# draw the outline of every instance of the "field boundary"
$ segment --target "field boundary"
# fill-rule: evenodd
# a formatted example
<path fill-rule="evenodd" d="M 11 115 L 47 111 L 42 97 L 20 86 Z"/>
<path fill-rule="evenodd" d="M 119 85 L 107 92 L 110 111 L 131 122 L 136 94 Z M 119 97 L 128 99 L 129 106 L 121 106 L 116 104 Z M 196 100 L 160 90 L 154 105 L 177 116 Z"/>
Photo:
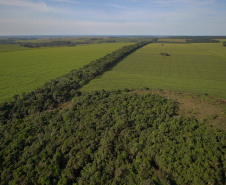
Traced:
<path fill-rule="evenodd" d="M 148 93 L 153 95 L 156 94 L 166 99 L 169 99 L 174 101 L 178 106 L 178 110 L 177 112 L 178 116 L 186 116 L 193 117 L 199 121 L 200 123 L 204 123 L 212 126 L 221 130 L 225 132 L 226 130 L 226 100 L 221 98 L 218 98 L 207 95 L 203 95 L 185 92 L 180 92 L 165 90 L 143 89 L 139 89 L 135 90 L 130 90 L 131 92 L 139 95 Z"/>
<path fill-rule="evenodd" d="M 27 115 L 36 114 L 48 110 L 52 110 L 58 107 L 63 103 L 68 101 L 75 96 L 79 95 L 79 92 L 77 90 L 90 81 L 100 75 L 108 69 L 113 66 L 127 56 L 134 52 L 138 49 L 150 43 L 151 42 L 140 42 L 133 45 L 125 46 L 104 57 L 90 63 L 82 68 L 77 70 L 73 70 L 69 73 L 65 75 L 48 82 L 42 87 L 36 90 L 29 93 L 25 93 L 21 96 L 17 95 L 14 96 L 13 100 L 2 104 L 0 107 L 0 120 L 4 123 L 14 118 L 23 119 Z"/>

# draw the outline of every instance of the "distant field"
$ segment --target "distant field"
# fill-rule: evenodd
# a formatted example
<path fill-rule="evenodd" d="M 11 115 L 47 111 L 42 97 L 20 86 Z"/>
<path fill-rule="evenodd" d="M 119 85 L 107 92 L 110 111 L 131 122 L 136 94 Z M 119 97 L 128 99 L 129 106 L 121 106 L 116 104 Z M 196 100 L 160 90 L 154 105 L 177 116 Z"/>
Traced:
<path fill-rule="evenodd" d="M 147 41 L 147 40 L 149 41 L 153 39 L 153 37 L 131 37 L 123 37 L 117 36 L 113 37 L 105 36 L 96 37 L 94 36 L 74 37 L 58 37 L 55 36 L 51 37 L 31 37 L 30 39 L 25 37 L 26 38 L 14 38 L 9 40 L 12 41 L 22 43 L 49 43 L 55 41 L 68 41 L 77 43 L 79 42 L 81 43 L 86 42 L 95 44 L 104 42 L 130 42 Z M 7 38 L 3 38 L 2 40 L 0 37 L 0 42 L 3 40 L 7 40 Z M 186 40 L 184 39 L 176 39 L 177 40 Z M 171 40 L 175 40 L 175 39 L 171 39 Z"/>
<path fill-rule="evenodd" d="M 92 91 L 90 90 L 110 89 L 139 88 L 148 87 L 154 89 L 165 89 L 169 90 L 187 92 L 208 94 L 214 96 L 222 98 L 226 98 L 226 52 L 224 47 L 220 43 L 202 44 L 204 43 L 192 44 L 164 44 L 152 43 L 140 49 L 122 61 L 110 71 L 106 72 L 103 76 L 90 82 L 90 84 L 84 86 L 83 90 Z M 159 54 L 162 52 L 169 53 L 171 56 L 163 56 Z"/>
<path fill-rule="evenodd" d="M 0 44 L 0 53 L 8 52 L 17 51 L 32 50 L 30 48 L 20 47 L 18 46 L 20 45 L 12 44 Z"/>
<path fill-rule="evenodd" d="M 158 41 L 163 42 L 178 42 L 185 43 L 186 41 L 186 39 L 158 39 Z"/>
<path fill-rule="evenodd" d="M 15 94 L 19 94 L 33 90 L 48 81 L 55 78 L 65 74 L 69 72 L 70 70 L 75 69 L 82 67 L 90 62 L 106 55 L 126 45 L 128 45 L 131 43 L 109 43 L 107 44 L 98 44 L 82 45 L 74 47 L 61 47 L 47 48 L 31 49 L 15 46 L 17 45 L 0 45 L 0 102 L 6 101 Z"/>
<path fill-rule="evenodd" d="M 221 43 L 226 41 L 226 39 L 213 39 L 215 40 L 219 40 Z"/>

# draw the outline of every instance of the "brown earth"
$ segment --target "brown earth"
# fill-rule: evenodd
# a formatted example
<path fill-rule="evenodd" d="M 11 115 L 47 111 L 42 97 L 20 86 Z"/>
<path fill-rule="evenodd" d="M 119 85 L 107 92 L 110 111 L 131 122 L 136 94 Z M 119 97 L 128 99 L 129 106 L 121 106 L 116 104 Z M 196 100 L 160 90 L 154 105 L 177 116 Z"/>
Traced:
<path fill-rule="evenodd" d="M 175 92 L 164 90 L 135 90 L 131 92 L 133 93 L 140 94 L 148 93 L 153 94 L 157 94 L 167 99 L 171 99 L 175 101 L 178 105 L 179 109 L 178 112 L 178 116 L 188 116 L 193 117 L 199 121 L 200 122 L 204 122 L 221 130 L 226 131 L 226 100 L 213 97 L 206 95 L 201 95 L 183 92 L 183 93 L 179 92 Z M 71 103 L 71 101 L 70 101 L 63 104 L 58 108 L 60 108 L 64 109 L 70 107 Z"/>
<path fill-rule="evenodd" d="M 221 130 L 226 131 L 226 100 L 220 99 L 206 95 L 200 95 L 188 93 L 173 92 L 164 90 L 136 90 L 135 93 L 138 94 L 148 93 L 157 94 L 165 98 L 174 100 L 178 105 L 179 107 L 178 114 L 179 116 L 184 115 L 193 117 L 199 121 L 200 122 L 205 122 Z"/>

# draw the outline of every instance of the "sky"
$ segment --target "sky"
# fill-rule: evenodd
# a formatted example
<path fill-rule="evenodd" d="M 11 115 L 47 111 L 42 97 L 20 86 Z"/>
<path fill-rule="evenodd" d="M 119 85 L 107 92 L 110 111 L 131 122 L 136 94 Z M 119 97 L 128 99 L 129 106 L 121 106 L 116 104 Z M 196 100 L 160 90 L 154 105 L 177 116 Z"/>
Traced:
<path fill-rule="evenodd" d="M 226 36 L 226 0 L 0 0 L 0 36 L 17 35 L 222 35 Z"/>

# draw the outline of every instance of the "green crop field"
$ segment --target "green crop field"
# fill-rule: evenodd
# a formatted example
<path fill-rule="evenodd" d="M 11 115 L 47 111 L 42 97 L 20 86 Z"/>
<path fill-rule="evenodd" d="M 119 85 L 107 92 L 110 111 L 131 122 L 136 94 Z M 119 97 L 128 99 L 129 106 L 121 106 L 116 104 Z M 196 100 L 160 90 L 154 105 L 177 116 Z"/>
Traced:
<path fill-rule="evenodd" d="M 218 40 L 222 43 L 226 41 L 226 39 L 215 39 L 213 40 Z"/>
<path fill-rule="evenodd" d="M 171 39 L 165 38 L 161 38 L 157 40 L 160 42 L 176 42 L 185 43 L 186 41 L 186 39 Z"/>
<path fill-rule="evenodd" d="M 48 81 L 55 78 L 65 74 L 74 69 L 82 67 L 90 62 L 106 55 L 122 47 L 131 43 L 109 43 L 107 44 L 98 44 L 82 45 L 74 47 L 63 47 L 45 48 L 31 49 L 20 47 L 16 45 L 0 45 L 0 102 L 7 101 L 11 97 L 16 94 L 20 94 L 23 92 L 28 92 L 33 90 Z"/>
<path fill-rule="evenodd" d="M 30 48 L 20 47 L 18 46 L 20 45 L 12 44 L 0 44 L 0 53 L 8 52 L 17 51 L 32 50 Z"/>
<path fill-rule="evenodd" d="M 107 72 L 99 78 L 92 81 L 82 89 L 88 91 L 104 89 L 121 89 L 128 88 L 132 89 L 139 88 L 148 87 L 152 89 L 162 89 L 185 92 L 209 94 L 210 95 L 222 98 L 226 98 L 226 48 L 220 43 L 212 43 L 208 44 L 204 43 L 192 44 L 168 44 L 152 43 L 140 49 L 122 61 L 110 71 Z M 163 56 L 159 54 L 162 53 L 170 53 L 170 56 Z"/>

